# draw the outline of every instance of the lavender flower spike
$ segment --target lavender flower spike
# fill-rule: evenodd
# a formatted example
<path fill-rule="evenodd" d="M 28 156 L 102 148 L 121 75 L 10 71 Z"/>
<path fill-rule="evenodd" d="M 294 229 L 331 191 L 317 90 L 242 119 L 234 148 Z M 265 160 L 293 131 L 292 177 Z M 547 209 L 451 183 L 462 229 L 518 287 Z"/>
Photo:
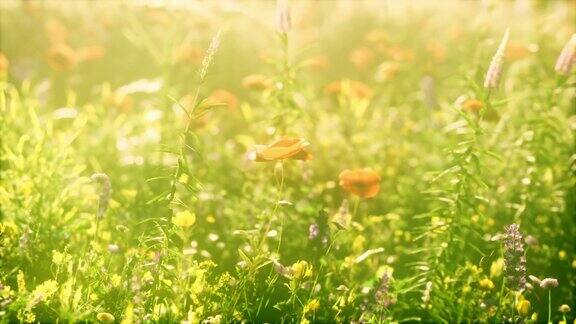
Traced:
<path fill-rule="evenodd" d="M 509 37 L 509 27 L 505 33 L 499 46 L 495 54 L 492 59 L 487 72 L 484 83 L 484 88 L 495 88 L 497 85 L 501 75 L 502 69 L 503 60 Z"/>
<path fill-rule="evenodd" d="M 111 184 L 108 176 L 104 173 L 96 173 L 91 176 L 91 180 L 101 185 L 101 190 L 99 196 L 99 202 L 97 216 L 98 218 L 102 218 L 107 210 L 110 198 L 111 192 Z"/>
<path fill-rule="evenodd" d="M 504 240 L 505 254 L 505 267 L 506 279 L 509 287 L 520 291 L 524 290 L 526 285 L 526 260 L 523 240 L 522 239 L 522 234 L 520 233 L 518 224 L 511 224 L 505 228 L 506 231 Z"/>
<path fill-rule="evenodd" d="M 555 71 L 559 74 L 563 75 L 567 75 L 571 71 L 572 67 L 576 61 L 576 34 L 573 34 L 562 50 L 556 62 L 555 67 Z"/>

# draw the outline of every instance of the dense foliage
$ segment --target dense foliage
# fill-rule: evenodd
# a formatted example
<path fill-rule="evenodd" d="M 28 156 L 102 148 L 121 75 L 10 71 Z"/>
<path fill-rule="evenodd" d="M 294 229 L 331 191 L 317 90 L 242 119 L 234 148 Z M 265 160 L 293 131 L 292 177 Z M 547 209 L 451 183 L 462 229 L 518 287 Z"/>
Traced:
<path fill-rule="evenodd" d="M 57 2 L 4 0 L 0 2 L 0 211 L 0 322 L 255 322 L 519 322 L 574 321 L 576 298 L 576 188 L 575 115 L 576 5 L 575 1 L 252 1 L 128 2 L 99 1 Z"/>

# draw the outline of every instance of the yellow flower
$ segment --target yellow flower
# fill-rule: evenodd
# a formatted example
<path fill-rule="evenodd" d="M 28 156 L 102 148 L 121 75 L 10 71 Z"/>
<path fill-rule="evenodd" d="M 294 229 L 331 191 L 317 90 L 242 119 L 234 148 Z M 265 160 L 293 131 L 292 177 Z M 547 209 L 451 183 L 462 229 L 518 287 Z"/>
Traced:
<path fill-rule="evenodd" d="M 176 225 L 185 228 L 187 228 L 195 224 L 196 218 L 195 214 L 191 213 L 191 212 L 187 210 L 185 211 L 176 213 L 176 215 L 172 218 L 172 222 Z"/>
<path fill-rule="evenodd" d="M 53 250 L 52 253 L 52 260 L 54 264 L 58 266 L 62 264 L 71 260 L 71 255 L 66 253 L 59 252 L 55 250 Z"/>
<path fill-rule="evenodd" d="M 490 279 L 486 278 L 484 279 L 482 279 L 479 284 L 481 289 L 486 290 L 492 290 L 495 286 L 493 282 Z"/>
<path fill-rule="evenodd" d="M 20 270 L 19 269 L 17 276 L 17 281 L 18 291 L 21 292 L 25 292 L 26 290 L 26 285 L 24 273 Z"/>
<path fill-rule="evenodd" d="M 315 311 L 320 307 L 320 303 L 318 299 L 313 299 L 308 302 L 304 309 L 304 314 Z"/>
<path fill-rule="evenodd" d="M 304 278 L 308 278 L 312 276 L 312 266 L 310 265 L 305 261 L 302 260 L 295 263 L 291 266 L 291 273 L 293 278 L 298 279 Z"/>
<path fill-rule="evenodd" d="M 47 280 L 41 284 L 36 287 L 32 293 L 32 295 L 28 302 L 26 308 L 30 309 L 40 303 L 49 299 L 58 289 L 58 283 L 54 280 Z"/>
<path fill-rule="evenodd" d="M 114 322 L 115 318 L 112 314 L 105 312 L 100 312 L 102 313 L 98 313 L 96 317 L 98 321 L 105 323 L 110 323 Z"/>
<path fill-rule="evenodd" d="M 504 266 L 504 260 L 503 258 L 499 258 L 492 263 L 490 269 L 490 277 L 499 277 L 502 273 Z"/>
<path fill-rule="evenodd" d="M 122 278 L 120 275 L 117 274 L 113 274 L 111 278 L 111 283 L 113 287 L 117 287 L 120 286 Z"/>
<path fill-rule="evenodd" d="M 521 316 L 527 316 L 529 312 L 531 307 L 531 303 L 527 300 L 522 300 L 518 302 L 516 306 L 516 309 Z"/>

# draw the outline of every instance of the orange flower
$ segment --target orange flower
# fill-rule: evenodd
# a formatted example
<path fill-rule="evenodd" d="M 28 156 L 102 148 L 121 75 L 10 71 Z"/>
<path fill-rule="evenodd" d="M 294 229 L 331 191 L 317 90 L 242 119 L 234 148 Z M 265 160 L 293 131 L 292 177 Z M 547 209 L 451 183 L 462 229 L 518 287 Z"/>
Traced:
<path fill-rule="evenodd" d="M 466 112 L 472 113 L 477 115 L 484 106 L 483 102 L 479 100 L 475 99 L 468 99 L 463 103 L 463 107 Z"/>
<path fill-rule="evenodd" d="M 105 55 L 106 51 L 104 47 L 102 46 L 94 45 L 96 46 L 89 46 L 81 48 L 77 50 L 77 55 L 78 61 L 86 62 L 87 61 L 92 61 L 100 59 Z"/>
<path fill-rule="evenodd" d="M 507 59 L 514 60 L 520 60 L 525 58 L 529 56 L 531 53 L 528 47 L 522 43 L 518 42 L 510 42 L 507 47 L 506 49 L 506 53 L 505 55 Z"/>
<path fill-rule="evenodd" d="M 119 110 L 122 112 L 127 113 L 131 111 L 133 107 L 134 103 L 133 98 L 129 94 L 125 94 L 117 91 L 114 91 L 109 93 L 104 96 L 103 101 L 106 106 L 109 106 Z"/>
<path fill-rule="evenodd" d="M 480 112 L 484 106 L 483 102 L 479 100 L 475 99 L 467 99 L 463 104 L 463 109 L 467 112 L 475 115 L 479 115 Z M 489 121 L 493 122 L 498 120 L 499 116 L 497 112 L 492 108 L 493 109 L 488 109 L 484 114 L 483 118 L 487 121 Z"/>
<path fill-rule="evenodd" d="M 248 89 L 259 90 L 265 90 L 271 87 L 272 83 L 270 79 L 264 75 L 258 74 L 253 74 L 247 76 L 242 79 L 242 86 Z"/>
<path fill-rule="evenodd" d="M 329 67 L 330 63 L 328 58 L 324 55 L 318 55 L 304 61 L 302 64 L 303 64 L 303 66 L 307 67 L 313 70 L 324 70 Z"/>
<path fill-rule="evenodd" d="M 75 51 L 67 45 L 62 43 L 54 45 L 48 50 L 47 56 L 48 64 L 54 69 L 58 71 L 66 71 L 72 69 L 77 63 L 77 56 Z"/>
<path fill-rule="evenodd" d="M 226 90 L 222 89 L 218 89 L 213 92 L 210 94 L 209 99 L 215 103 L 221 103 L 225 104 L 231 109 L 236 109 L 238 105 L 238 98 L 232 93 Z"/>
<path fill-rule="evenodd" d="M 7 73 L 9 66 L 9 62 L 6 56 L 1 52 L 0 53 L 0 76 L 1 76 Z"/>
<path fill-rule="evenodd" d="M 312 155 L 304 149 L 311 144 L 303 138 L 283 137 L 282 139 L 278 140 L 271 144 L 267 145 L 255 145 L 254 150 L 248 154 L 248 158 L 253 161 L 260 162 L 265 162 L 289 159 L 306 161 L 312 159 Z"/>
<path fill-rule="evenodd" d="M 399 70 L 399 64 L 396 62 L 392 61 L 388 61 L 379 65 L 376 71 L 375 76 L 375 80 L 378 82 L 384 82 L 393 79 L 398 72 Z"/>
<path fill-rule="evenodd" d="M 346 170 L 342 171 L 339 176 L 339 183 L 345 190 L 362 198 L 371 198 L 377 195 L 380 189 L 380 176 L 373 170 L 369 168 L 363 168 L 365 169 Z"/>
<path fill-rule="evenodd" d="M 428 52 L 432 55 L 436 62 L 442 62 L 445 60 L 447 51 L 445 47 L 445 46 L 438 42 L 432 41 L 427 43 L 426 48 Z"/>
<path fill-rule="evenodd" d="M 369 43 L 382 43 L 386 41 L 388 37 L 387 33 L 384 30 L 380 29 L 374 29 L 370 31 L 364 36 L 364 40 Z"/>
<path fill-rule="evenodd" d="M 359 47 L 349 52 L 348 58 L 355 67 L 359 69 L 364 69 L 370 65 L 374 62 L 375 56 L 372 50 L 366 47 Z"/>
<path fill-rule="evenodd" d="M 57 20 L 53 19 L 48 21 L 47 21 L 44 27 L 45 32 L 51 44 L 57 44 L 66 43 L 68 36 L 68 30 L 64 24 Z"/>
<path fill-rule="evenodd" d="M 349 94 L 353 97 L 357 99 L 369 99 L 373 97 L 373 92 L 369 86 L 362 82 L 358 81 L 344 79 L 344 80 L 335 81 L 329 84 L 325 88 L 325 92 L 330 95 L 339 95 L 342 94 L 343 84 L 347 84 L 349 88 Z"/>
<path fill-rule="evenodd" d="M 396 46 L 389 48 L 388 53 L 389 57 L 393 60 L 401 62 L 413 62 L 415 57 L 414 53 L 410 48 L 406 48 L 401 46 Z"/>
<path fill-rule="evenodd" d="M 173 53 L 173 60 L 177 63 L 188 63 L 196 65 L 200 64 L 202 60 L 204 54 L 202 49 L 198 46 L 190 44 L 183 44 L 175 49 Z"/>

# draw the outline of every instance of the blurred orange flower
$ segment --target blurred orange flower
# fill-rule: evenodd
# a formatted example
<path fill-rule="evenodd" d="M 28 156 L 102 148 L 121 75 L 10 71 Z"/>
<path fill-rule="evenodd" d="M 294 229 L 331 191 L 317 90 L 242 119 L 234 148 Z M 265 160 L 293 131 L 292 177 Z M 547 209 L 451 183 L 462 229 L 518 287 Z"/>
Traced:
<path fill-rule="evenodd" d="M 330 95 L 340 95 L 345 87 L 349 87 L 349 94 L 353 97 L 357 99 L 371 99 L 373 95 L 373 91 L 369 86 L 362 82 L 358 81 L 344 79 L 342 80 L 335 81 L 329 84 L 325 88 L 325 92 Z"/>
<path fill-rule="evenodd" d="M 399 67 L 399 63 L 392 61 L 388 61 L 381 64 L 377 67 L 375 75 L 375 79 L 377 82 L 381 82 L 388 81 L 394 78 L 398 72 L 400 68 Z"/>
<path fill-rule="evenodd" d="M 463 109 L 467 112 L 475 115 L 479 115 L 480 112 L 484 106 L 484 104 L 482 101 L 475 99 L 467 99 L 463 104 Z M 484 114 L 484 119 L 488 121 L 496 121 L 500 118 L 499 117 L 498 113 L 493 109 L 488 109 Z"/>
<path fill-rule="evenodd" d="M 355 67 L 359 69 L 364 69 L 373 63 L 375 59 L 375 56 L 372 50 L 366 47 L 359 47 L 349 52 L 348 58 Z"/>
<path fill-rule="evenodd" d="M 104 47 L 102 46 L 94 45 L 96 46 L 89 46 L 81 48 L 77 50 L 77 57 L 78 61 L 82 61 L 83 62 L 96 60 L 100 59 L 105 56 L 106 51 Z"/>
<path fill-rule="evenodd" d="M 365 34 L 364 39 L 366 42 L 371 43 L 382 43 L 386 41 L 388 37 L 386 32 L 384 30 L 380 29 L 374 29 Z"/>
<path fill-rule="evenodd" d="M 0 76 L 1 76 L 7 73 L 9 65 L 9 62 L 6 56 L 1 52 L 0 53 Z"/>
<path fill-rule="evenodd" d="M 218 89 L 214 91 L 213 91 L 208 98 L 210 100 L 215 103 L 221 103 L 225 104 L 231 109 L 236 109 L 238 105 L 238 99 L 235 94 L 229 91 L 222 89 Z"/>
<path fill-rule="evenodd" d="M 479 100 L 475 99 L 468 99 L 463 103 L 463 107 L 465 111 L 475 114 L 479 114 L 480 111 L 484 106 L 483 102 Z"/>
<path fill-rule="evenodd" d="M 61 22 L 55 19 L 51 19 L 45 23 L 44 28 L 47 37 L 50 43 L 54 45 L 55 44 L 66 43 L 68 36 L 68 30 L 65 25 Z"/>
<path fill-rule="evenodd" d="M 506 49 L 505 56 L 507 59 L 514 60 L 520 60 L 525 58 L 529 56 L 531 53 L 528 47 L 522 43 L 518 42 L 511 42 L 507 45 Z"/>
<path fill-rule="evenodd" d="M 339 184 L 348 192 L 363 198 L 371 198 L 377 195 L 380 189 L 380 175 L 370 168 L 365 168 L 364 169 L 346 170 L 342 171 L 339 176 Z"/>
<path fill-rule="evenodd" d="M 268 145 L 255 145 L 254 150 L 248 154 L 248 158 L 253 161 L 260 162 L 264 162 L 284 160 L 286 159 L 301 160 L 307 161 L 313 158 L 311 154 L 305 149 L 310 143 L 306 140 L 302 138 L 284 137 Z"/>
<path fill-rule="evenodd" d="M 48 64 L 54 69 L 58 71 L 66 71 L 70 70 L 75 67 L 78 61 L 76 52 L 66 44 L 62 43 L 53 45 L 48 51 L 47 56 Z"/>
<path fill-rule="evenodd" d="M 248 89 L 257 90 L 264 90 L 268 89 L 272 86 L 272 82 L 267 76 L 259 74 L 253 74 L 247 76 L 242 79 L 242 86 Z"/>
<path fill-rule="evenodd" d="M 172 56 L 174 61 L 177 63 L 190 63 L 196 65 L 200 64 L 202 60 L 204 55 L 203 51 L 199 46 L 191 44 L 183 44 L 175 49 Z"/>
<path fill-rule="evenodd" d="M 103 97 L 103 101 L 106 106 L 112 107 L 124 113 L 128 113 L 133 109 L 134 101 L 132 97 L 128 94 L 125 94 L 118 91 L 113 91 L 108 93 Z"/>
<path fill-rule="evenodd" d="M 427 50 L 432 56 L 436 62 L 442 62 L 445 60 L 447 51 L 445 46 L 440 43 L 435 41 L 432 41 L 427 43 L 426 48 Z"/>
<path fill-rule="evenodd" d="M 404 46 L 395 46 L 388 49 L 387 53 L 391 59 L 401 62 L 413 62 L 415 57 L 415 55 L 412 49 L 403 47 Z"/>
<path fill-rule="evenodd" d="M 329 67 L 330 63 L 328 58 L 324 55 L 317 55 L 302 62 L 303 66 L 307 67 L 313 70 L 324 70 Z"/>

